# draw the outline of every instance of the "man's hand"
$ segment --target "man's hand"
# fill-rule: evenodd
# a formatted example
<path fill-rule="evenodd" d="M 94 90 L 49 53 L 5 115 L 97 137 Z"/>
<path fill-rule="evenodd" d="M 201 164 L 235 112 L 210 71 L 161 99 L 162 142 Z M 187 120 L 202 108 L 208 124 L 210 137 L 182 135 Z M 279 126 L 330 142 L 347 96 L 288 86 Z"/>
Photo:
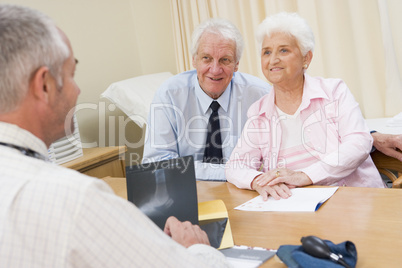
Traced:
<path fill-rule="evenodd" d="M 376 133 L 372 133 L 373 139 L 374 139 L 373 144 L 376 149 L 389 156 L 397 159 L 402 162 L 402 135 L 398 135 L 386 134 L 375 132 Z"/>
<path fill-rule="evenodd" d="M 190 221 L 183 222 L 179 221 L 176 217 L 172 216 L 167 219 L 164 229 L 164 232 L 171 237 L 175 241 L 187 248 L 195 244 L 203 244 L 210 245 L 209 240 L 207 234 L 197 225 L 193 225 Z"/>

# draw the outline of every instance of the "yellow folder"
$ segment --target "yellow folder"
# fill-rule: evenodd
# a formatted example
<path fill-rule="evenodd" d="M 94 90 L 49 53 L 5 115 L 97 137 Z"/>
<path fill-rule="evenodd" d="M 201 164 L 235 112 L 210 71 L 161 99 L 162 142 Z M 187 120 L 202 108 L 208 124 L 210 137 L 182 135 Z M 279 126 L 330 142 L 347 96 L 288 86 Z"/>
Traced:
<path fill-rule="evenodd" d="M 227 223 L 224 232 L 220 246 L 218 249 L 222 249 L 232 247 L 234 246 L 234 243 L 227 210 L 225 205 L 222 200 L 213 200 L 211 201 L 202 202 L 198 203 L 199 220 L 200 226 L 205 222 L 209 222 L 214 220 L 223 219 L 227 219 Z"/>

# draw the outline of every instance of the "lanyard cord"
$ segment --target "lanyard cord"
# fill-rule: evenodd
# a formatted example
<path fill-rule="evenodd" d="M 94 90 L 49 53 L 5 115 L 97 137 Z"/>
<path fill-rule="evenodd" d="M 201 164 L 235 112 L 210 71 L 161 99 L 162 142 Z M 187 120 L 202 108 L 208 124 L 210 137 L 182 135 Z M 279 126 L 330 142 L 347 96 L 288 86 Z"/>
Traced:
<path fill-rule="evenodd" d="M 26 148 L 19 146 L 7 143 L 1 142 L 0 141 L 0 145 L 8 147 L 19 150 L 22 153 L 27 156 L 32 157 L 43 160 L 47 159 L 42 155 L 28 148 Z"/>

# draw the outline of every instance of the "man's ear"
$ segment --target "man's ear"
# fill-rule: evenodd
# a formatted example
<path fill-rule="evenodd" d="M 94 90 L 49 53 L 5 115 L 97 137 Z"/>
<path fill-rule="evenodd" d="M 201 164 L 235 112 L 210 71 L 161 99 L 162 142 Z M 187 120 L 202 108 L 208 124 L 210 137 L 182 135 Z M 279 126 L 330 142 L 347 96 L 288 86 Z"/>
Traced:
<path fill-rule="evenodd" d="M 51 83 L 53 78 L 52 77 L 49 70 L 47 66 L 42 66 L 35 72 L 30 81 L 29 89 L 30 89 L 32 95 L 37 99 L 43 101 L 47 103 L 49 100 L 49 92 L 50 88 L 52 85 Z"/>
<path fill-rule="evenodd" d="M 238 61 L 235 66 L 234 72 L 237 72 L 239 67 L 239 61 Z"/>
<path fill-rule="evenodd" d="M 192 64 L 195 69 L 197 68 L 196 65 L 197 67 L 196 60 L 196 56 L 193 56 L 192 59 Z"/>

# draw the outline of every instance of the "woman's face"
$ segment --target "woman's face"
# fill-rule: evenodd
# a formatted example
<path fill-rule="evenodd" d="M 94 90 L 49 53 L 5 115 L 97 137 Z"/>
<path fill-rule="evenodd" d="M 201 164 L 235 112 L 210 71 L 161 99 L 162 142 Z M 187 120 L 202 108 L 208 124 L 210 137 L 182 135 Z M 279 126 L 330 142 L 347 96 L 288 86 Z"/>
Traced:
<path fill-rule="evenodd" d="M 296 40 L 293 36 L 283 33 L 277 32 L 279 33 L 274 33 L 269 37 L 266 36 L 262 43 L 261 60 L 262 71 L 267 80 L 273 84 L 286 85 L 292 85 L 293 82 L 303 77 L 304 72 L 303 65 L 309 65 L 312 55 L 310 51 L 303 57 Z"/>

